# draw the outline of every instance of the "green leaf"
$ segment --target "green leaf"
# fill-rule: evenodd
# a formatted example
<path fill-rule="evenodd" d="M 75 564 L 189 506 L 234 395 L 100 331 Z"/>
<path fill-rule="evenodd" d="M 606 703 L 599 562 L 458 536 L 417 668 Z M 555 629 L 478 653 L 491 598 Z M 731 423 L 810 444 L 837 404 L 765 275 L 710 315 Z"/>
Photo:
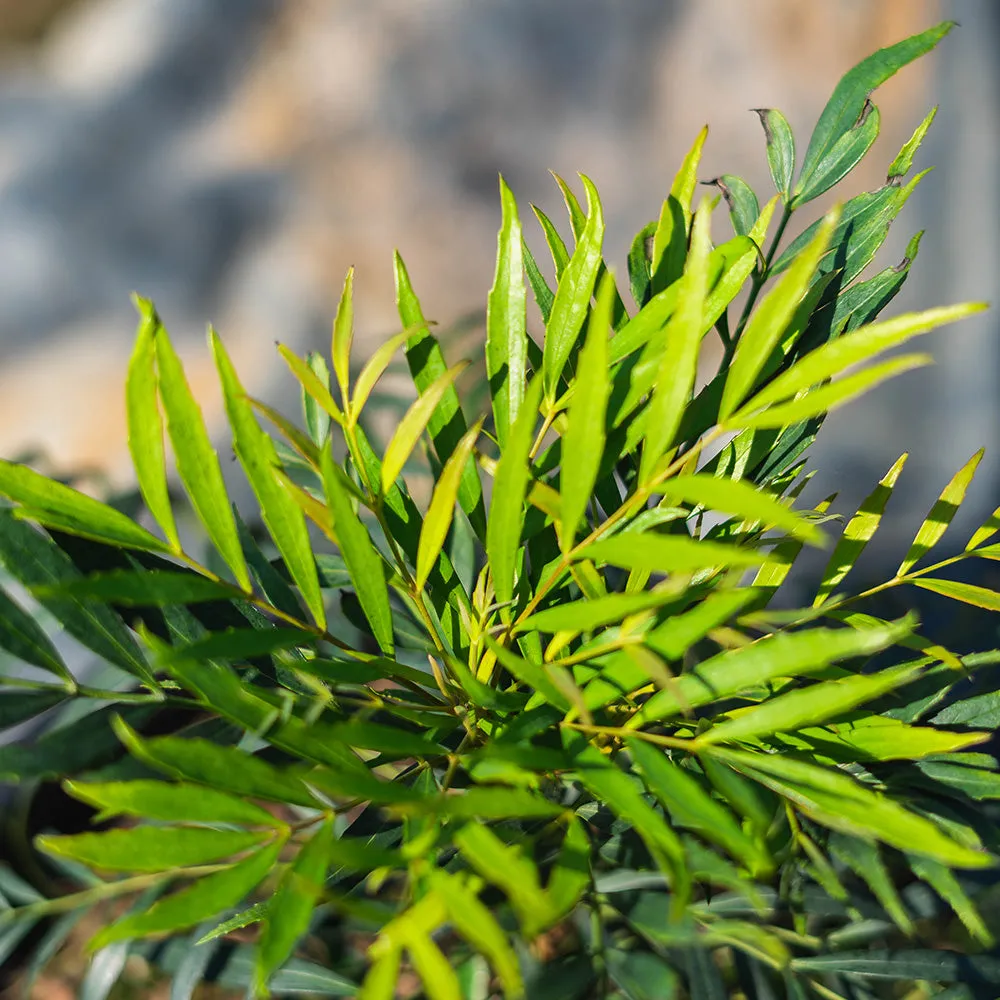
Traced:
<path fill-rule="evenodd" d="M 829 840 L 829 848 L 832 855 L 846 865 L 869 886 L 879 902 L 904 934 L 913 935 L 913 923 L 883 862 L 878 846 L 868 841 L 839 833 L 834 833 Z"/>
<path fill-rule="evenodd" d="M 331 417 L 303 387 L 301 396 L 304 418 L 310 441 L 321 448 L 329 438 L 331 423 Z M 328 389 L 330 384 L 330 373 L 326 362 L 322 355 L 316 352 L 309 352 L 306 358 L 307 365 L 323 387 Z M 255 405 L 252 399 L 245 397 L 245 401 L 251 406 Z M 245 395 L 240 391 L 241 397 Z"/>
<path fill-rule="evenodd" d="M 487 300 L 486 362 L 497 437 L 502 451 L 505 445 L 511 426 L 516 419 L 524 397 L 527 361 L 526 297 L 522 248 L 522 232 L 515 198 L 501 176 L 500 187 L 502 219 L 498 237 L 497 258 L 494 283 Z"/>
<path fill-rule="evenodd" d="M 820 767 L 782 754 L 754 753 L 713 748 L 712 753 L 789 800 L 800 811 L 821 825 L 867 839 L 877 839 L 897 848 L 933 858 L 949 866 L 967 868 L 989 867 L 995 862 L 985 851 L 973 849 L 954 840 L 932 821 L 907 810 L 898 802 L 866 787 L 840 770 Z"/>
<path fill-rule="evenodd" d="M 939 108 L 935 105 L 930 111 L 901 149 L 899 153 L 889 166 L 887 174 L 887 183 L 891 183 L 906 176 L 910 171 L 915 154 L 922 143 L 930 126 L 933 122 Z"/>
<path fill-rule="evenodd" d="M 531 477 L 529 454 L 533 443 L 542 389 L 541 379 L 536 377 L 529 386 L 520 412 L 512 427 L 506 448 L 502 452 L 495 471 L 486 536 L 486 550 L 498 603 L 506 605 L 513 599 L 514 577 L 518 554 L 521 548 L 524 522 L 524 503 Z"/>
<path fill-rule="evenodd" d="M 692 609 L 681 614 L 672 615 L 663 623 L 645 635 L 645 643 L 669 660 L 677 660 L 712 630 L 725 624 L 757 597 L 753 589 L 747 589 L 720 590 L 710 593 L 705 600 Z"/>
<path fill-rule="evenodd" d="M 785 116 L 777 109 L 758 108 L 753 110 L 758 114 L 765 133 L 767 157 L 771 177 L 776 189 L 785 203 L 789 202 L 795 165 L 795 147 L 793 133 Z"/>
<path fill-rule="evenodd" d="M 221 746 L 211 741 L 195 737 L 161 737 L 145 740 L 118 717 L 112 723 L 115 733 L 132 755 L 150 767 L 172 777 L 192 781 L 246 798 L 256 798 L 316 808 L 317 802 L 304 785 L 301 776 L 286 769 L 281 769 L 243 750 Z"/>
<path fill-rule="evenodd" d="M 806 294 L 819 262 L 828 247 L 830 238 L 838 222 L 839 212 L 835 209 L 826 215 L 815 236 L 799 255 L 783 277 L 757 306 L 739 340 L 726 379 L 719 411 L 720 421 L 728 418 L 752 391 L 759 375 L 792 321 L 798 306 Z"/>
<path fill-rule="evenodd" d="M 298 505 L 274 474 L 274 467 L 279 464 L 272 440 L 262 430 L 253 414 L 251 405 L 220 339 L 213 328 L 210 332 L 210 341 L 223 391 L 226 408 L 233 434 L 234 448 L 260 505 L 262 518 L 290 574 L 318 626 L 325 629 L 326 614 L 305 519 Z"/>
<path fill-rule="evenodd" d="M 155 341 L 158 365 L 160 393 L 167 420 L 167 427 L 175 456 L 178 473 L 199 518 L 220 555 L 232 571 L 241 588 L 247 591 L 253 589 L 216 452 L 211 445 L 200 409 L 191 392 L 182 366 L 165 331 L 161 330 Z"/>
<path fill-rule="evenodd" d="M 810 192 L 809 197 L 822 192 L 823 168 L 838 142 L 856 126 L 871 93 L 904 66 L 932 49 L 954 27 L 954 22 L 945 22 L 886 48 L 881 49 L 858 64 L 840 80 L 818 121 L 807 148 L 795 193 L 797 203 L 807 200 L 804 193 Z"/>
<path fill-rule="evenodd" d="M 632 570 L 666 573 L 686 572 L 714 567 L 758 565 L 766 560 L 765 554 L 746 548 L 680 536 L 671 536 L 646 532 L 642 533 L 625 533 L 589 544 L 575 553 L 575 558 L 584 558 L 600 563 L 606 563 Z"/>
<path fill-rule="evenodd" d="M 56 675 L 72 685 L 74 681 L 71 673 L 51 640 L 34 618 L 0 588 L 0 648 L 26 663 L 31 664 Z"/>
<path fill-rule="evenodd" d="M 677 280 L 685 266 L 685 256 L 688 251 L 692 199 L 697 181 L 697 173 L 708 132 L 707 125 L 700 132 L 675 176 L 668 198 L 664 201 L 653 239 L 651 268 L 653 292 L 659 292 Z"/>
<path fill-rule="evenodd" d="M 656 474 L 661 461 L 672 445 L 695 384 L 703 330 L 710 244 L 710 203 L 707 199 L 702 202 L 692 223 L 691 246 L 684 265 L 682 280 L 684 284 L 664 335 L 664 345 L 650 402 L 640 465 L 639 481 L 644 485 Z"/>
<path fill-rule="evenodd" d="M 908 666 L 904 665 L 869 675 L 861 674 L 821 683 L 770 698 L 762 703 L 731 715 L 698 736 L 696 743 L 705 745 L 726 741 L 751 741 L 780 732 L 792 732 L 806 726 L 819 725 L 905 685 L 923 672 L 923 666 Z"/>
<path fill-rule="evenodd" d="M 885 509 L 908 457 L 908 453 L 903 453 L 881 480 L 876 488 L 863 502 L 846 526 L 833 552 L 825 570 L 812 606 L 817 607 L 829 597 L 850 571 L 879 527 Z"/>
<path fill-rule="evenodd" d="M 278 344 L 278 351 L 300 383 L 304 393 L 316 403 L 325 413 L 339 424 L 344 424 L 344 416 L 330 394 L 328 383 L 322 380 L 307 361 L 301 358 L 283 344 Z"/>
<path fill-rule="evenodd" d="M 604 219 L 598 192 L 589 178 L 581 175 L 587 198 L 587 222 L 568 265 L 559 280 L 546 330 L 543 352 L 543 379 L 545 400 L 550 407 L 554 402 L 559 381 L 587 315 L 601 262 L 604 231 Z"/>
<path fill-rule="evenodd" d="M 343 408 L 347 409 L 350 396 L 350 358 L 354 329 L 353 291 L 354 275 L 354 266 L 348 269 L 332 330 L 331 356 L 340 392 Z"/>
<path fill-rule="evenodd" d="M 549 924 L 550 917 L 548 901 L 541 888 L 537 869 L 527 854 L 516 847 L 505 844 L 490 828 L 476 824 L 466 824 L 454 836 L 455 844 L 470 865 L 484 878 L 504 891 L 518 915 L 524 934 L 532 938 Z"/>
<path fill-rule="evenodd" d="M 203 877 L 184 889 L 159 899 L 147 910 L 128 915 L 107 926 L 93 937 L 88 946 L 90 950 L 97 950 L 113 942 L 175 932 L 192 927 L 238 905 L 264 880 L 277 864 L 283 841 L 277 841 L 255 852 L 242 861 L 221 871 Z"/>
<path fill-rule="evenodd" d="M 706 183 L 712 184 L 719 189 L 726 201 L 734 231 L 737 236 L 746 236 L 752 228 L 760 213 L 759 205 L 756 195 L 747 183 L 740 177 L 729 174 L 723 174 Z"/>
<path fill-rule="evenodd" d="M 790 535 L 813 544 L 823 545 L 823 535 L 816 525 L 807 521 L 781 501 L 747 482 L 733 479 L 725 479 L 705 474 L 691 474 L 673 477 L 662 487 L 671 502 L 682 501 L 703 506 L 707 509 L 737 516 L 749 522 L 761 522 L 766 529 L 775 528 L 786 532 Z"/>
<path fill-rule="evenodd" d="M 326 819 L 300 849 L 293 862 L 286 870 L 268 906 L 266 920 L 258 948 L 255 976 L 255 986 L 258 992 L 266 995 L 268 983 L 273 975 L 290 956 L 300 937 L 306 932 L 314 909 L 323 892 L 329 861 L 329 853 L 333 830 L 333 819 Z"/>
<path fill-rule="evenodd" d="M 945 866 L 928 858 L 911 857 L 910 866 L 917 878 L 930 885 L 952 908 L 972 937 L 977 943 L 987 948 L 992 948 L 995 942 L 993 937 L 973 902 L 966 893 L 952 872 Z"/>
<path fill-rule="evenodd" d="M 162 423 L 157 393 L 155 337 L 161 328 L 160 320 L 152 303 L 136 295 L 132 299 L 141 317 L 126 380 L 126 406 L 129 448 L 139 487 L 148 509 L 163 531 L 172 550 L 178 553 L 181 549 L 168 489 L 165 464 Z"/>
<path fill-rule="evenodd" d="M 564 669 L 550 664 L 538 664 L 529 659 L 522 658 L 508 648 L 502 646 L 487 634 L 485 638 L 487 647 L 494 655 L 499 663 L 523 684 L 539 694 L 548 702 L 564 712 L 569 710 L 571 701 L 568 692 L 559 684 L 555 678 L 565 673 Z"/>
<path fill-rule="evenodd" d="M 102 833 L 88 833 L 65 836 L 41 835 L 34 840 L 37 848 L 47 853 L 77 861 L 99 870 L 141 872 L 165 872 L 173 869 L 206 864 L 241 853 L 265 841 L 271 834 L 267 831 L 228 831 L 200 828 L 140 826 L 128 829 L 115 829 Z"/>
<path fill-rule="evenodd" d="M 655 609 L 676 599 L 676 593 L 668 590 L 653 590 L 641 593 L 616 593 L 593 599 L 586 599 L 558 604 L 529 616 L 516 625 L 515 634 L 531 630 L 550 633 L 565 632 L 590 632 L 607 625 L 616 623 L 628 616 Z"/>
<path fill-rule="evenodd" d="M 408 327 L 379 346 L 364 365 L 357 378 L 350 406 L 350 418 L 353 422 L 357 421 L 375 385 L 384 373 L 396 351 L 414 335 L 414 329 Z"/>
<path fill-rule="evenodd" d="M 749 411 L 786 399 L 878 354 L 897 346 L 916 336 L 982 311 L 986 307 L 981 303 L 967 303 L 956 306 L 946 306 L 917 313 L 907 313 L 879 323 L 872 323 L 818 347 L 777 377 L 751 399 L 744 409 Z"/>
<path fill-rule="evenodd" d="M 154 606 L 176 604 L 192 604 L 209 601 L 228 600 L 241 596 L 241 592 L 231 585 L 188 571 L 148 570 L 113 570 L 73 579 L 67 579 L 56 584 L 37 585 L 31 588 L 33 595 L 40 599 L 67 597 L 87 602 L 101 602 L 129 606 Z"/>
<path fill-rule="evenodd" d="M 522 250 L 526 273 L 542 318 L 543 323 L 547 323 L 549 318 L 554 300 L 554 294 L 549 287 L 536 262 L 527 244 L 522 239 Z M 531 343 L 529 337 L 529 351 Z"/>
<path fill-rule="evenodd" d="M 423 395 L 447 370 L 440 346 L 430 333 L 419 302 L 414 292 L 402 260 L 397 253 L 394 258 L 397 307 L 402 322 L 412 333 L 406 344 L 406 359 L 419 394 Z M 455 388 L 449 387 L 444 392 L 427 425 L 438 460 L 443 464 L 456 448 L 467 427 Z M 481 486 L 474 462 L 470 460 L 465 467 L 459 491 L 459 501 L 478 537 L 483 539 L 486 528 L 484 503 Z"/>
<path fill-rule="evenodd" d="M 656 230 L 656 222 L 651 222 L 636 234 L 630 249 L 628 257 L 628 269 L 631 293 L 636 306 L 641 310 L 649 300 L 651 285 L 650 261 L 649 250 L 651 242 Z"/>
<path fill-rule="evenodd" d="M 984 450 L 980 449 L 955 474 L 944 489 L 921 525 L 906 555 L 896 573 L 897 578 L 908 574 L 913 567 L 941 538 L 964 500 L 977 468 L 984 455 Z"/>
<path fill-rule="evenodd" d="M 482 429 L 482 420 L 467 431 L 446 463 L 436 483 L 427 513 L 421 528 L 417 555 L 415 583 L 418 588 L 424 587 L 444 546 L 452 521 L 462 474 L 471 455 Z"/>
<path fill-rule="evenodd" d="M 770 406 L 753 415 L 747 415 L 756 405 L 756 398 L 743 410 L 729 418 L 727 429 L 750 428 L 763 429 L 788 427 L 808 419 L 825 414 L 849 402 L 890 378 L 932 364 L 934 359 L 928 354 L 906 354 L 861 370 L 803 394 L 792 401 Z"/>
<path fill-rule="evenodd" d="M 321 454 L 321 465 L 327 500 L 332 515 L 339 545 L 362 607 L 382 651 L 389 656 L 393 656 L 394 648 L 392 618 L 382 561 L 370 538 L 367 530 L 353 509 L 350 497 L 334 469 L 332 456 L 328 448 Z"/>
<path fill-rule="evenodd" d="M 638 951 L 623 951 L 613 947 L 607 951 L 608 974 L 627 1000 L 673 1000 L 677 997 L 680 983 L 677 974 L 664 958 L 650 952 Z"/>
<path fill-rule="evenodd" d="M 63 598 L 38 597 L 39 602 L 52 613 L 67 631 L 89 649 L 147 683 L 154 684 L 154 678 L 132 634 L 116 614 L 103 605 L 92 605 L 71 597 Z M 16 517 L 12 510 L 0 510 L 0 561 L 8 573 L 29 589 L 42 585 L 57 585 L 65 581 L 80 579 L 80 573 L 65 553 L 48 538 Z"/>
<path fill-rule="evenodd" d="M 443 373 L 427 387 L 409 408 L 398 425 L 386 449 L 382 464 L 381 483 L 383 493 L 387 491 L 395 482 L 441 401 L 449 391 L 454 392 L 453 383 L 469 362 L 460 362 Z"/>
<path fill-rule="evenodd" d="M 667 810 L 676 824 L 696 831 L 708 840 L 721 846 L 734 857 L 742 861 L 754 877 L 769 873 L 773 867 L 773 863 L 760 844 L 745 833 L 731 812 L 709 795 L 691 773 L 669 760 L 663 751 L 638 738 L 629 736 L 626 741 L 630 751 L 643 776 L 646 786 Z"/>
<path fill-rule="evenodd" d="M 827 191 L 845 177 L 867 153 L 878 137 L 880 128 L 880 113 L 876 105 L 870 100 L 866 100 L 853 126 L 841 135 L 829 152 L 817 165 L 810 181 L 806 184 L 800 179 L 795 195 L 790 204 L 792 208 L 798 208 Z"/>
<path fill-rule="evenodd" d="M 907 581 L 914 585 L 937 594 L 975 606 L 994 611 L 1000 610 L 1000 593 L 986 588 L 961 582 L 942 579 L 926 578 L 918 578 Z"/>
<path fill-rule="evenodd" d="M 263 625 L 259 628 L 242 629 L 230 628 L 210 633 L 189 643 L 179 643 L 171 647 L 164 647 L 158 650 L 158 662 L 165 665 L 172 665 L 186 661 L 222 660 L 232 662 L 241 662 L 257 657 L 266 656 L 280 650 L 312 645 L 317 638 L 312 634 L 298 629 Z"/>
<path fill-rule="evenodd" d="M 653 695 L 627 724 L 627 728 L 636 728 L 645 723 L 662 719 L 715 702 L 783 676 L 796 677 L 815 673 L 831 664 L 861 656 L 869 656 L 897 642 L 911 630 L 912 624 L 905 618 L 896 623 L 864 629 L 814 629 L 792 633 L 776 633 L 747 646 L 718 654 L 700 664 L 689 673 L 681 675 L 672 686 Z"/>
<path fill-rule="evenodd" d="M 117 546 L 148 551 L 169 551 L 170 546 L 154 536 L 119 511 L 64 484 L 51 480 L 27 467 L 0 459 L 0 494 L 24 506 L 27 516 L 48 515 L 67 531 Z"/>
<path fill-rule="evenodd" d="M 32 718 L 63 702 L 68 696 L 68 692 L 57 690 L 45 690 L 41 691 L 29 691 L 10 693 L 0 693 L 0 731 L 8 729 L 24 721 Z"/>
<path fill-rule="evenodd" d="M 490 910 L 480 900 L 476 893 L 463 879 L 436 868 L 429 876 L 429 885 L 444 901 L 450 920 L 457 932 L 490 961 L 502 984 L 505 996 L 512 998 L 524 996 L 524 988 L 516 955 L 508 942 L 506 933 L 497 922 Z"/>
<path fill-rule="evenodd" d="M 690 886 L 690 877 L 680 839 L 657 812 L 647 803 L 635 785 L 618 767 L 580 734 L 564 728 L 562 732 L 563 746 L 573 757 L 577 776 L 581 784 L 600 802 L 606 805 L 615 815 L 634 829 L 671 883 L 674 893 L 675 916 L 682 912 Z"/>
<path fill-rule="evenodd" d="M 123 814 L 170 822 L 270 826 L 281 825 L 270 813 L 260 807 L 219 790 L 184 783 L 174 784 L 152 780 L 101 783 L 66 781 L 62 786 L 68 794 L 98 809 L 100 813 L 98 821 Z"/>
<path fill-rule="evenodd" d="M 567 819 L 567 831 L 546 886 L 546 892 L 554 921 L 561 919 L 573 911 L 591 883 L 590 844 L 583 824 L 575 815 Z"/>
<path fill-rule="evenodd" d="M 562 518 L 560 525 L 560 544 L 564 552 L 572 548 L 580 522 L 585 518 L 603 456 L 605 439 L 605 418 L 611 385 L 608 375 L 608 337 L 611 327 L 611 313 L 615 288 L 613 276 L 607 271 L 599 286 L 596 305 L 591 314 L 585 341 L 579 355 L 573 394 L 569 405 L 567 426 L 562 439 L 562 462 L 560 476 L 560 487 Z"/>
<path fill-rule="evenodd" d="M 560 280 L 569 263 L 570 257 L 564 241 L 555 226 L 547 215 L 538 206 L 532 205 L 532 209 L 541 227 L 553 261 L 556 283 Z"/>
<path fill-rule="evenodd" d="M 797 972 L 825 975 L 829 973 L 881 980 L 918 980 L 930 982 L 962 983 L 968 986 L 979 985 L 995 985 L 1000 983 L 1000 960 L 986 955 L 961 955 L 950 950 L 869 951 L 844 952 L 793 959 L 792 968 Z"/>
<path fill-rule="evenodd" d="M 514 818 L 550 818 L 558 815 L 563 811 L 561 807 L 526 789 L 497 786 L 469 787 L 461 795 L 429 796 L 416 800 L 411 799 L 395 806 L 396 810 L 413 815 L 447 816 L 454 818 L 504 820 Z"/>

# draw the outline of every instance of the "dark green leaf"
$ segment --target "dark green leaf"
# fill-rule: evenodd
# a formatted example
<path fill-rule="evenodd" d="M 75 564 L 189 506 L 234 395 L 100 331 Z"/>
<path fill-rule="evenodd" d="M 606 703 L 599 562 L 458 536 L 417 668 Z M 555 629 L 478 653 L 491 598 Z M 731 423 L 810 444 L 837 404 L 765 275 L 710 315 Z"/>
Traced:
<path fill-rule="evenodd" d="M 241 596 L 241 591 L 231 585 L 188 571 L 151 570 L 147 571 L 119 570 L 66 580 L 60 583 L 32 587 L 32 594 L 40 599 L 74 598 L 84 602 L 97 602 L 128 606 L 155 606 L 171 604 L 188 604 L 237 598 Z"/>
<path fill-rule="evenodd" d="M 958 982 L 970 985 L 995 985 L 1000 983 L 1000 960 L 984 955 L 965 956 L 949 951 L 912 950 L 908 951 L 877 951 L 843 952 L 793 960 L 792 967 L 797 972 L 824 974 L 831 973 L 883 980 L 924 980 L 929 982 L 946 983 Z"/>
<path fill-rule="evenodd" d="M 71 683 L 72 675 L 52 642 L 35 619 L 0 588 L 0 648 L 21 660 L 50 672 Z"/>
<path fill-rule="evenodd" d="M 5 688 L 0 688 L 0 732 L 36 716 L 62 702 L 68 697 L 68 692 L 57 690 L 7 692 Z"/>
<path fill-rule="evenodd" d="M 759 203 L 755 194 L 748 184 L 740 177 L 729 174 L 724 174 L 707 183 L 718 187 L 726 201 L 734 231 L 737 236 L 745 236 L 750 232 L 760 213 Z"/>
<path fill-rule="evenodd" d="M 786 203 L 789 201 L 795 165 L 795 147 L 793 133 L 785 116 L 777 109 L 758 108 L 753 110 L 758 114 L 765 133 L 768 165 L 775 188 Z"/>

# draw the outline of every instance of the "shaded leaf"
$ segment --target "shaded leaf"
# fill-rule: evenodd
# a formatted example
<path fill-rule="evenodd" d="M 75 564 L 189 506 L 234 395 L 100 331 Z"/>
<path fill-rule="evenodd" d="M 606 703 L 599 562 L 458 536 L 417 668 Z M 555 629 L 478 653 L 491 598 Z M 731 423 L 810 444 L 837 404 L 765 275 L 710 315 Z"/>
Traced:
<path fill-rule="evenodd" d="M 10 597 L 4 589 L 0 587 L 0 648 L 21 660 L 52 673 L 68 682 L 73 683 L 72 675 L 53 643 L 35 619 Z"/>
<path fill-rule="evenodd" d="M 795 147 L 793 133 L 785 116 L 778 109 L 759 108 L 754 110 L 759 117 L 765 133 L 767 157 L 771 177 L 776 189 L 786 203 L 789 201 L 795 165 Z"/>

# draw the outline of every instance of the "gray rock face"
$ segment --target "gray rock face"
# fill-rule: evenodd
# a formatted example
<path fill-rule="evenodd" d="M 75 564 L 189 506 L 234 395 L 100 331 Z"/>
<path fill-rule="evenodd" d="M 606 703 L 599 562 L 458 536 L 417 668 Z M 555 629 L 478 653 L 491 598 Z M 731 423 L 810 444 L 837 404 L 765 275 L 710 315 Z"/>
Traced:
<path fill-rule="evenodd" d="M 963 297 L 990 297 L 998 270 L 995 199 L 998 96 L 982 82 L 992 78 L 997 16 L 985 0 L 948 3 L 846 0 L 815 6 L 784 0 L 737 4 L 725 0 L 368 0 L 92 0 L 72 6 L 38 49 L 0 67 L 0 454 L 40 446 L 58 468 L 100 465 L 119 483 L 128 480 L 120 391 L 134 323 L 127 295 L 134 288 L 155 299 L 182 350 L 210 421 L 220 427 L 220 406 L 201 332 L 208 318 L 222 331 L 252 391 L 294 406 L 294 394 L 272 352 L 275 338 L 300 348 L 323 345 L 345 269 L 358 265 L 358 355 L 394 330 L 390 251 L 400 247 L 428 313 L 446 326 L 481 309 L 492 274 L 498 170 L 512 183 L 526 212 L 530 200 L 561 220 L 562 208 L 546 169 L 593 175 L 605 198 L 610 257 L 622 261 L 631 234 L 655 213 L 680 160 L 704 121 L 711 126 L 703 173 L 740 172 L 763 194 L 770 188 L 754 106 L 780 106 L 794 125 L 802 143 L 839 74 L 870 51 L 957 11 L 964 25 L 934 54 L 879 91 L 884 133 L 847 194 L 880 184 L 889 160 L 932 102 L 944 105 L 921 163 L 938 163 L 887 246 L 884 264 L 899 258 L 907 236 L 926 225 L 930 230 L 902 305 L 915 308 Z M 836 416 L 820 450 L 825 483 L 857 469 L 856 500 L 906 446 L 919 470 L 905 495 L 917 514 L 972 448 L 995 437 L 995 321 L 987 318 L 971 331 L 945 331 L 931 342 L 940 364 Z"/>

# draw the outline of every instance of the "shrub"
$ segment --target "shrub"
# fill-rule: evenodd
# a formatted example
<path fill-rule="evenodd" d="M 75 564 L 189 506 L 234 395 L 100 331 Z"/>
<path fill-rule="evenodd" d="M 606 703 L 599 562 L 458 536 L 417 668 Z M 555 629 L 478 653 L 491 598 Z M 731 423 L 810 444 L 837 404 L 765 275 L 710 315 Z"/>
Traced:
<path fill-rule="evenodd" d="M 960 683 L 999 654 L 959 655 L 920 635 L 914 615 L 887 622 L 861 610 L 873 592 L 908 586 L 996 610 L 1000 594 L 939 575 L 961 559 L 998 558 L 998 511 L 955 557 L 923 565 L 965 497 L 979 455 L 955 473 L 892 578 L 861 593 L 844 592 L 843 581 L 874 534 L 903 467 L 900 458 L 844 528 L 809 607 L 771 607 L 804 545 L 824 545 L 833 497 L 808 510 L 794 506 L 807 480 L 804 454 L 828 411 L 930 358 L 887 351 L 981 307 L 966 304 L 876 321 L 914 265 L 919 234 L 901 264 L 862 276 L 922 174 L 906 180 L 933 111 L 889 167 L 886 185 L 834 208 L 781 249 L 792 214 L 842 180 L 872 146 L 880 124 L 870 91 L 947 34 L 946 23 L 877 53 L 843 77 L 815 128 L 796 178 L 794 137 L 780 111 L 760 110 L 776 196 L 763 206 L 740 177 L 717 177 L 735 235 L 713 247 L 713 195 L 691 210 L 704 131 L 682 164 L 658 220 L 638 233 L 628 260 L 631 313 L 602 257 L 603 213 L 595 186 L 584 176 L 585 209 L 561 180 L 575 245 L 536 209 L 555 265 L 554 287 L 524 244 L 516 201 L 503 181 L 496 275 L 487 303 L 485 359 L 491 412 L 468 424 L 455 386 L 464 365 L 447 366 L 399 257 L 394 261 L 401 330 L 352 373 L 352 274 L 334 320 L 331 360 L 279 350 L 304 391 L 305 431 L 246 394 L 218 335 L 209 331 L 238 460 L 259 502 L 263 531 L 252 531 L 233 510 L 197 404 L 156 310 L 145 300 L 126 387 L 130 447 L 146 514 L 138 519 L 19 464 L 0 462 L 0 560 L 46 613 L 35 617 L 1 590 L 0 646 L 50 680 L 4 676 L 0 724 L 7 728 L 54 709 L 64 714 L 36 743 L 0 748 L 0 770 L 18 783 L 53 777 L 108 824 L 95 832 L 41 834 L 35 846 L 79 887 L 69 894 L 43 893 L 8 870 L 1 876 L 0 955 L 56 914 L 36 948 L 36 971 L 88 908 L 104 906 L 88 996 L 105 996 L 131 952 L 174 976 L 174 997 L 187 997 L 203 978 L 246 989 L 390 999 L 418 976 L 427 997 L 830 998 L 994 996 L 1000 974 L 990 929 L 971 898 L 998 845 L 1000 778 L 979 725 L 995 697 L 964 698 Z M 402 348 L 418 394 L 380 455 L 364 427 L 372 389 Z M 182 539 L 164 460 L 163 421 L 189 505 L 211 543 L 207 556 Z M 103 663 L 100 684 L 75 679 L 47 632 L 52 620 Z M 428 504 L 417 504 L 404 476 L 423 442 L 434 485 Z M 718 375 L 697 382 L 713 330 L 723 345 Z M 545 327 L 540 346 L 528 334 L 525 273 Z"/>

